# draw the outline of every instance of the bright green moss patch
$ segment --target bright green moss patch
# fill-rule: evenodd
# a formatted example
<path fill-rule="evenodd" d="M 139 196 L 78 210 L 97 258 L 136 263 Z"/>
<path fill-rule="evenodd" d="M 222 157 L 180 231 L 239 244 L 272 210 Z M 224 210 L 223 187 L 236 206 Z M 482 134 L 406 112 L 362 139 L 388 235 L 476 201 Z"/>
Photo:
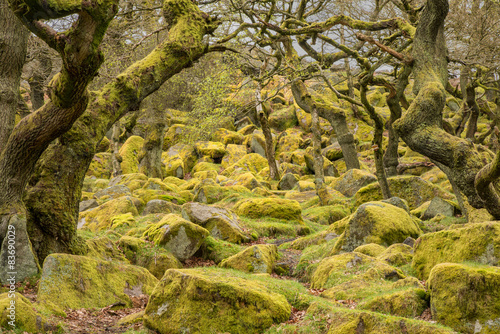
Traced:
<path fill-rule="evenodd" d="M 412 266 L 416 272 L 418 277 L 422 279 L 427 279 L 432 268 L 437 264 L 447 262 L 459 263 L 465 261 L 474 261 L 489 265 L 498 265 L 500 257 L 500 222 L 486 222 L 484 223 L 475 223 L 467 224 L 460 228 L 425 234 L 418 239 L 415 246 L 415 252 L 413 257 Z"/>
<path fill-rule="evenodd" d="M 469 333 L 500 333 L 500 268 L 474 265 L 443 263 L 435 266 L 431 271 L 428 283 L 431 296 L 431 311 L 434 319 L 443 324 L 447 325 L 460 332 Z"/>
<path fill-rule="evenodd" d="M 119 153 L 122 158 L 121 166 L 123 174 L 136 173 L 139 171 L 138 166 L 139 161 L 138 160 L 138 156 L 144 143 L 144 139 L 138 136 L 130 136 L 125 142 L 120 149 Z"/>
<path fill-rule="evenodd" d="M 358 252 L 369 256 L 376 257 L 385 251 L 386 247 L 373 243 L 368 243 L 370 244 L 365 244 L 358 247 L 353 250 L 354 252 Z"/>
<path fill-rule="evenodd" d="M 79 228 L 84 228 L 93 231 L 108 229 L 112 226 L 112 218 L 124 214 L 129 213 L 136 217 L 138 214 L 133 198 L 129 196 L 124 196 L 107 202 L 92 210 L 80 213 L 79 220 Z"/>
<path fill-rule="evenodd" d="M 49 331 L 53 331 L 57 328 L 48 323 L 46 318 L 37 312 L 34 306 L 27 298 L 16 292 L 15 297 L 11 298 L 9 293 L 0 294 L 0 328 L 6 329 L 6 330 L 15 328 L 20 333 L 26 332 L 31 333 L 44 333 Z"/>
<path fill-rule="evenodd" d="M 429 297 L 425 291 L 425 290 L 417 288 L 410 288 L 394 292 L 387 293 L 370 298 L 358 305 L 358 308 L 386 314 L 394 315 L 403 317 L 414 318 L 421 315 L 429 306 Z"/>
<path fill-rule="evenodd" d="M 224 268 L 231 268 L 251 273 L 265 273 L 272 274 L 276 262 L 279 257 L 276 245 L 265 245 L 256 245 L 248 247 L 243 251 L 224 260 L 219 265 Z"/>
<path fill-rule="evenodd" d="M 298 202 L 290 200 L 277 198 L 249 198 L 236 203 L 233 209 L 237 214 L 251 218 L 269 217 L 273 218 L 289 220 L 302 221 L 301 208 Z"/>
<path fill-rule="evenodd" d="M 318 223 L 324 225 L 329 225 L 351 214 L 349 208 L 344 206 L 338 205 L 332 206 L 321 206 L 309 208 L 303 211 L 303 215 L 304 219 L 307 219 Z"/>
<path fill-rule="evenodd" d="M 48 301 L 62 308 L 101 308 L 117 302 L 122 302 L 128 307 L 132 306 L 131 296 L 137 296 L 141 294 L 151 294 L 158 280 L 144 268 L 118 263 L 104 261 L 88 257 L 63 254 L 52 254 L 47 257 L 44 262 L 42 276 L 40 280 L 38 291 L 38 302 Z"/>
<path fill-rule="evenodd" d="M 200 333 L 227 332 L 238 333 L 260 333 L 274 323 L 279 323 L 287 320 L 292 310 L 285 297 L 272 291 L 263 284 L 253 280 L 233 276 L 230 271 L 217 271 L 205 269 L 190 269 L 178 270 L 170 269 L 165 274 L 152 295 L 145 311 L 144 321 L 146 326 L 162 333 L 178 333 L 185 331 Z"/>

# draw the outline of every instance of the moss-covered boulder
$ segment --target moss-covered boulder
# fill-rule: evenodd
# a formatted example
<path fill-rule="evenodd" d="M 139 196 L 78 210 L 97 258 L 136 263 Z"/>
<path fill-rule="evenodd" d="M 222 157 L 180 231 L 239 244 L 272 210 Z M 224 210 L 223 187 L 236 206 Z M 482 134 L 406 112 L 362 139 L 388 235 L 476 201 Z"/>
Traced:
<path fill-rule="evenodd" d="M 86 244 L 88 247 L 88 251 L 86 255 L 93 258 L 108 261 L 115 261 L 128 262 L 124 255 L 124 254 L 110 238 L 104 236 L 86 240 Z"/>
<path fill-rule="evenodd" d="M 122 158 L 121 167 L 123 174 L 138 173 L 139 170 L 138 165 L 139 161 L 138 160 L 138 156 L 140 152 L 144 142 L 144 138 L 137 136 L 130 136 L 125 142 L 120 149 L 119 153 Z"/>
<path fill-rule="evenodd" d="M 221 167 L 226 168 L 236 163 L 237 162 L 247 154 L 247 150 L 245 146 L 243 145 L 228 144 L 226 147 L 226 153 L 223 158 L 221 162 Z"/>
<path fill-rule="evenodd" d="M 450 217 L 452 217 L 459 213 L 458 205 L 456 206 L 450 202 L 438 197 L 434 197 L 429 204 L 429 205 L 421 217 L 422 220 L 428 220 L 434 217 L 439 214 Z"/>
<path fill-rule="evenodd" d="M 193 255 L 198 250 L 202 243 L 204 238 L 208 236 L 209 232 L 205 229 L 184 219 L 180 216 L 175 214 L 167 214 L 157 223 L 151 226 L 144 232 L 143 236 L 157 245 L 162 246 L 173 253 L 175 257 L 181 261 L 184 261 Z"/>
<path fill-rule="evenodd" d="M 390 246 L 377 256 L 377 258 L 395 266 L 401 266 L 407 264 L 411 262 L 413 257 L 413 248 L 407 245 L 402 243 L 397 243 L 399 244 L 394 244 Z"/>
<path fill-rule="evenodd" d="M 278 156 L 283 153 L 292 152 L 298 150 L 303 142 L 302 137 L 302 133 L 300 129 L 290 128 L 283 132 L 279 135 L 276 150 L 276 155 Z"/>
<path fill-rule="evenodd" d="M 351 252 L 324 258 L 319 264 L 311 277 L 311 287 L 318 289 L 335 287 L 357 278 L 366 281 L 381 280 L 379 279 L 397 280 L 401 278 L 406 278 L 400 270 L 385 263 L 377 259 L 361 253 Z"/>
<path fill-rule="evenodd" d="M 241 223 L 237 215 L 227 209 L 218 207 L 210 206 L 199 203 L 187 203 L 182 206 L 182 216 L 183 218 L 201 226 L 208 230 L 213 237 L 234 243 L 238 243 L 248 241 L 249 239 L 244 233 L 243 229 L 241 227 Z"/>
<path fill-rule="evenodd" d="M 165 176 L 173 176 L 179 178 L 184 178 L 184 176 L 187 171 L 183 161 L 180 155 L 176 154 L 174 155 L 167 152 L 163 152 L 162 155 L 162 163 L 164 164 L 165 168 Z"/>
<path fill-rule="evenodd" d="M 181 141 L 184 136 L 188 133 L 189 129 L 189 127 L 187 127 L 183 124 L 174 124 L 170 126 L 169 126 L 167 130 L 165 132 L 163 144 L 163 151 L 167 151 L 168 149 Z"/>
<path fill-rule="evenodd" d="M 113 199 L 124 196 L 131 196 L 132 194 L 130 190 L 127 186 L 121 184 L 119 185 L 115 185 L 98 191 L 94 194 L 94 198 L 99 199 L 106 197 L 107 198 Z"/>
<path fill-rule="evenodd" d="M 174 206 L 171 202 L 163 200 L 155 199 L 147 202 L 145 207 L 142 213 L 143 217 L 145 215 L 157 213 L 170 213 L 174 210 Z"/>
<path fill-rule="evenodd" d="M 390 192 L 407 201 L 410 209 L 415 209 L 425 202 L 430 200 L 436 196 L 445 199 L 454 199 L 453 195 L 433 184 L 424 180 L 417 176 L 398 176 L 389 178 L 388 179 Z M 355 205 L 359 205 L 371 201 L 381 200 L 382 196 L 378 182 L 367 185 L 354 194 L 355 201 Z"/>
<path fill-rule="evenodd" d="M 201 203 L 210 204 L 216 203 L 226 197 L 228 192 L 227 187 L 223 187 L 216 183 L 211 179 L 205 179 L 193 189 L 194 194 L 193 201 Z"/>
<path fill-rule="evenodd" d="M 216 142 L 220 142 L 225 145 L 232 144 L 240 145 L 244 139 L 244 135 L 240 133 L 221 128 L 219 128 L 212 136 L 212 140 Z"/>
<path fill-rule="evenodd" d="M 370 310 L 376 312 L 392 315 L 410 318 L 414 318 L 420 316 L 428 308 L 429 302 L 429 297 L 425 290 L 420 288 L 409 288 L 376 296 L 364 301 L 358 305 L 358 309 Z"/>
<path fill-rule="evenodd" d="M 228 176 L 235 172 L 249 172 L 257 174 L 264 168 L 268 167 L 267 159 L 256 153 L 252 153 L 250 154 L 245 154 L 242 158 L 232 165 L 224 170 L 223 175 Z"/>
<path fill-rule="evenodd" d="M 93 176 L 97 178 L 101 178 L 108 179 L 110 178 L 113 170 L 111 157 L 111 153 L 102 152 L 100 153 L 96 153 L 93 158 L 89 167 L 86 173 L 86 176 Z"/>
<path fill-rule="evenodd" d="M 112 218 L 119 215 L 129 213 L 136 217 L 139 214 L 135 204 L 134 198 L 129 196 L 124 196 L 109 201 L 92 210 L 81 212 L 79 216 L 78 228 L 84 228 L 93 231 L 97 231 L 111 228 L 112 224 Z"/>
<path fill-rule="evenodd" d="M 281 178 L 278 184 L 278 189 L 281 190 L 290 190 L 294 188 L 297 184 L 299 180 L 299 178 L 297 174 L 287 173 L 285 173 Z"/>
<path fill-rule="evenodd" d="M 130 174 L 122 175 L 115 177 L 109 181 L 108 187 L 111 187 L 117 185 L 123 185 L 125 186 L 131 191 L 142 188 L 147 181 L 148 181 L 148 177 L 145 175 L 141 173 L 134 173 Z"/>
<path fill-rule="evenodd" d="M 131 265 L 100 260 L 89 257 L 64 254 L 51 254 L 44 261 L 43 270 L 38 289 L 38 301 L 42 304 L 46 302 L 54 304 L 63 309 L 70 308 L 74 309 L 83 308 L 101 308 L 116 303 L 122 303 L 127 307 L 132 307 L 131 297 L 138 296 L 143 294 L 150 295 L 158 281 L 150 272 L 143 268 Z"/>
<path fill-rule="evenodd" d="M 244 250 L 222 261 L 219 266 L 226 268 L 231 268 L 251 273 L 266 273 L 271 274 L 279 257 L 276 245 L 265 245 L 256 245 L 248 247 Z"/>
<path fill-rule="evenodd" d="M 412 266 L 419 278 L 425 280 L 435 265 L 446 262 L 459 263 L 466 261 L 473 261 L 489 265 L 498 266 L 500 262 L 500 222 L 485 222 L 468 224 L 461 228 L 451 229 L 438 232 L 425 234 L 418 239 L 414 247 L 415 251 L 413 257 Z"/>
<path fill-rule="evenodd" d="M 387 249 L 383 246 L 378 244 L 372 243 L 368 243 L 370 244 L 366 244 L 359 246 L 352 251 L 364 254 L 373 257 L 377 257 L 381 254 Z"/>
<path fill-rule="evenodd" d="M 364 170 L 356 169 L 350 169 L 345 173 L 340 176 L 339 179 L 334 182 L 333 188 L 341 193 L 346 196 L 351 197 L 355 194 L 362 188 L 369 184 L 373 183 L 377 181 L 376 177 L 372 174 Z"/>
<path fill-rule="evenodd" d="M 292 105 L 287 107 L 276 110 L 270 114 L 269 119 L 269 126 L 274 129 L 278 131 L 284 131 L 287 129 L 298 125 L 298 120 L 295 111 L 295 107 L 296 106 Z"/>
<path fill-rule="evenodd" d="M 233 209 L 237 214 L 251 218 L 271 217 L 274 218 L 288 220 L 295 220 L 302 221 L 301 210 L 300 204 L 296 201 L 277 198 L 250 198 L 248 199 L 243 199 L 236 203 Z"/>
<path fill-rule="evenodd" d="M 119 241 L 119 245 L 126 257 L 131 263 L 145 268 L 159 280 L 163 276 L 166 270 L 174 268 L 175 269 L 182 268 L 182 265 L 178 259 L 169 251 L 160 247 L 156 247 L 150 243 L 148 243 L 142 239 L 129 236 L 122 236 Z"/>
<path fill-rule="evenodd" d="M 250 190 L 252 190 L 258 187 L 262 187 L 262 185 L 253 174 L 249 172 L 244 173 L 240 174 L 235 178 L 235 184 L 238 184 L 243 186 L 249 189 Z"/>
<path fill-rule="evenodd" d="M 225 145 L 219 142 L 201 141 L 195 143 L 195 148 L 199 156 L 200 157 L 207 156 L 213 159 L 220 159 L 226 154 Z"/>
<path fill-rule="evenodd" d="M 405 210 L 383 202 L 370 202 L 359 206 L 355 213 L 350 218 L 347 227 L 340 237 L 335 247 L 334 252 L 349 252 L 364 244 L 374 243 L 382 245 L 387 247 L 395 243 L 401 243 L 408 237 L 417 238 L 422 232 L 417 224 Z"/>
<path fill-rule="evenodd" d="M 443 263 L 435 266 L 431 271 L 428 283 L 431 297 L 431 311 L 434 319 L 462 333 L 500 333 L 500 268 L 484 266 L 473 266 L 462 264 Z"/>
<path fill-rule="evenodd" d="M 346 217 L 351 213 L 349 209 L 344 206 L 340 205 L 329 205 L 325 206 L 319 206 L 306 209 L 303 213 L 303 218 L 324 225 L 328 225 L 332 224 L 337 221 Z"/>
<path fill-rule="evenodd" d="M 322 148 L 322 153 L 325 157 L 331 161 L 335 161 L 339 159 L 343 158 L 343 153 L 340 145 L 337 141 L 333 144 L 328 146 L 323 149 Z"/>
<path fill-rule="evenodd" d="M 55 326 L 51 325 L 44 316 L 37 312 L 33 304 L 26 298 L 19 293 L 14 292 L 0 294 L 0 333 L 3 329 L 8 331 L 10 330 L 21 333 L 44 333 L 55 330 Z"/>
<path fill-rule="evenodd" d="M 291 308 L 284 296 L 271 291 L 262 283 L 248 279 L 232 276 L 230 271 L 212 271 L 201 269 L 193 269 L 175 270 L 171 269 L 166 272 L 150 298 L 145 311 L 144 322 L 147 327 L 155 330 L 162 334 L 187 332 L 194 333 L 261 333 L 274 323 L 278 323 L 288 320 L 291 313 Z"/>

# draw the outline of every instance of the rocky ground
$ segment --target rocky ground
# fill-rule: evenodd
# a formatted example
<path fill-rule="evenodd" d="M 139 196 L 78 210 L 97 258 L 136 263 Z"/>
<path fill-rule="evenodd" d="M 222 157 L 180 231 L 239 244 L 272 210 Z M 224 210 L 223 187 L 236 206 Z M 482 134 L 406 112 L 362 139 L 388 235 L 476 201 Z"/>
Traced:
<path fill-rule="evenodd" d="M 329 203 L 322 207 L 316 194 L 311 162 L 310 116 L 288 105 L 270 116 L 281 173 L 281 181 L 270 181 L 262 131 L 248 120 L 218 130 L 209 141 L 185 144 L 180 141 L 187 126 L 180 113 L 170 115 L 170 126 L 166 134 L 163 157 L 165 179 L 150 178 L 139 172 L 137 156 L 143 140 L 138 134 L 128 138 L 121 149 L 123 175 L 111 179 L 111 154 L 105 141 L 90 167 L 84 183 L 78 228 L 89 249 L 87 256 L 52 254 L 45 261 L 39 277 L 17 284 L 19 330 L 28 332 L 99 333 L 292 333 L 500 333 L 500 222 L 492 222 L 486 213 L 480 213 L 468 222 L 463 218 L 446 176 L 425 158 L 400 145 L 401 163 L 407 167 L 403 174 L 388 179 L 394 198 L 383 200 L 374 172 L 370 142 L 373 130 L 369 124 L 351 119 L 360 152 L 361 169 L 346 170 L 339 145 L 330 125 L 322 119 L 324 167 Z M 7 308 L 7 294 L 0 294 L 0 310 Z M 0 312 L 2 327 L 8 332 L 5 316 Z"/>

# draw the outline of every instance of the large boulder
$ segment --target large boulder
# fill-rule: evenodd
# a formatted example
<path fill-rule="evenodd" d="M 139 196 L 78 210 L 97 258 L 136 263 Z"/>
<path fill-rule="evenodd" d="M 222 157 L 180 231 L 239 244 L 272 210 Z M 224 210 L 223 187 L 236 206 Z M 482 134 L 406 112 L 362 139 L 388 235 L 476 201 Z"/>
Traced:
<path fill-rule="evenodd" d="M 139 164 L 138 157 L 144 142 L 144 139 L 138 136 L 130 136 L 125 142 L 120 149 L 119 153 L 122 158 L 121 167 L 123 174 L 136 173 L 139 171 L 138 164 Z"/>
<path fill-rule="evenodd" d="M 244 278 L 234 276 L 230 271 L 216 271 L 208 269 L 191 269 L 177 270 L 171 269 L 166 272 L 150 298 L 145 311 L 144 322 L 147 327 L 157 331 L 162 334 L 173 333 L 250 333 L 261 333 L 274 323 L 280 323 L 288 320 L 292 310 L 286 299 L 281 295 L 270 291 L 264 284 Z"/>
<path fill-rule="evenodd" d="M 20 333 L 45 333 L 49 331 L 52 333 L 52 331 L 57 329 L 49 323 L 47 321 L 45 317 L 36 311 L 34 305 L 26 298 L 19 293 L 11 291 L 13 292 L 0 294 L 0 333 L 2 329 L 11 330 Z"/>
<path fill-rule="evenodd" d="M 423 220 L 428 220 L 434 217 L 439 214 L 450 217 L 453 217 L 459 211 L 453 204 L 438 197 L 434 197 L 431 201 L 429 205 L 423 214 L 421 218 Z"/>
<path fill-rule="evenodd" d="M 438 264 L 446 262 L 459 263 L 466 261 L 475 261 L 484 264 L 498 266 L 500 262 L 500 222 L 485 222 L 483 223 L 477 223 L 467 224 L 460 228 L 446 230 L 438 232 L 425 234 L 418 239 L 414 247 L 415 251 L 413 257 L 412 266 L 419 278 L 425 280 L 429 275 L 433 267 Z"/>
<path fill-rule="evenodd" d="M 428 283 L 431 297 L 431 310 L 433 319 L 462 333 L 500 333 L 500 268 L 484 266 L 473 266 L 462 264 L 443 263 L 435 266 L 431 271 Z"/>
<path fill-rule="evenodd" d="M 295 174 L 289 173 L 285 173 L 281 178 L 278 184 L 278 189 L 281 190 L 290 190 L 294 188 L 297 184 L 299 181 L 299 177 Z"/>
<path fill-rule="evenodd" d="M 144 294 L 150 295 L 158 281 L 153 275 L 143 268 L 126 264 L 100 260 L 90 257 L 65 254 L 51 254 L 45 259 L 41 278 L 39 284 L 37 297 L 40 303 L 52 304 L 63 309 L 69 308 L 73 309 L 86 308 L 102 308 L 116 303 L 120 303 L 127 307 L 132 307 L 132 297 L 137 297 Z"/>
<path fill-rule="evenodd" d="M 220 142 L 225 145 L 232 144 L 240 145 L 244 138 L 244 137 L 245 136 L 240 133 L 228 130 L 223 128 L 219 128 L 212 136 L 212 140 L 216 142 Z"/>
<path fill-rule="evenodd" d="M 99 199 L 113 199 L 124 196 L 131 196 L 132 194 L 130 190 L 127 186 L 123 185 L 114 185 L 107 188 L 98 191 L 94 194 L 94 198 Z"/>
<path fill-rule="evenodd" d="M 181 261 L 184 261 L 193 255 L 200 247 L 204 239 L 210 234 L 207 230 L 182 218 L 181 216 L 174 214 L 167 214 L 157 223 L 151 226 L 144 232 L 143 236 L 157 245 L 162 246 L 173 253 L 175 257 Z"/>
<path fill-rule="evenodd" d="M 425 202 L 430 200 L 436 196 L 445 199 L 454 199 L 454 196 L 441 188 L 417 176 L 398 176 L 389 178 L 388 179 L 390 192 L 407 201 L 410 209 L 415 209 Z M 380 190 L 380 186 L 377 181 L 376 183 L 372 183 L 360 189 L 354 196 L 357 205 L 371 201 L 382 200 L 382 195 Z"/>
<path fill-rule="evenodd" d="M 228 144 L 226 147 L 226 153 L 223 158 L 221 162 L 221 167 L 226 168 L 234 164 L 244 157 L 247 153 L 246 147 L 243 145 Z"/>
<path fill-rule="evenodd" d="M 340 176 L 338 180 L 335 181 L 333 188 L 349 198 L 355 195 L 360 189 L 369 184 L 373 183 L 377 181 L 376 177 L 371 173 L 364 170 L 356 169 L 350 169 L 345 173 Z"/>
<path fill-rule="evenodd" d="M 103 178 L 107 179 L 111 177 L 111 174 L 113 170 L 112 164 L 111 153 L 102 152 L 100 153 L 96 153 L 93 158 L 89 167 L 86 173 L 86 176 L 93 176 L 97 178 Z"/>
<path fill-rule="evenodd" d="M 222 261 L 219 265 L 225 268 L 231 268 L 251 273 L 266 273 L 270 274 L 274 271 L 275 264 L 279 256 L 276 245 L 265 245 L 257 245 L 251 246 L 240 252 Z"/>
<path fill-rule="evenodd" d="M 110 180 L 108 185 L 106 187 L 110 187 L 118 185 L 123 185 L 125 186 L 131 191 L 142 188 L 147 181 L 148 181 L 148 177 L 145 175 L 141 173 L 133 173 L 129 174 L 125 174 L 117 176 Z"/>
<path fill-rule="evenodd" d="M 410 318 L 414 318 L 422 315 L 422 314 L 428 307 L 428 295 L 424 289 L 411 287 L 398 291 L 375 296 L 359 304 L 357 308 L 387 314 Z"/>
<path fill-rule="evenodd" d="M 335 247 L 334 252 L 350 252 L 362 244 L 374 243 L 385 246 L 389 246 L 395 243 L 401 243 L 408 237 L 417 238 L 422 232 L 418 225 L 406 211 L 387 203 L 381 202 L 370 202 L 359 206 L 355 213 L 351 216 L 345 229 Z"/>
<path fill-rule="evenodd" d="M 301 210 L 300 204 L 296 201 L 278 198 L 249 198 L 247 199 L 243 199 L 236 203 L 233 209 L 238 215 L 254 218 L 269 217 L 278 219 L 302 221 Z"/>
<path fill-rule="evenodd" d="M 224 170 L 223 175 L 228 176 L 235 172 L 249 172 L 257 174 L 265 168 L 268 167 L 267 159 L 256 153 L 252 153 L 245 155 L 239 160 L 235 163 L 229 167 Z"/>
<path fill-rule="evenodd" d="M 276 110 L 270 114 L 269 119 L 269 126 L 274 129 L 278 131 L 284 131 L 289 128 L 296 126 L 298 123 L 297 117 L 295 113 L 295 107 L 296 106 L 292 105 L 287 107 Z"/>
<path fill-rule="evenodd" d="M 133 216 L 137 216 L 138 212 L 135 203 L 135 198 L 128 196 L 124 196 L 109 201 L 92 210 L 88 210 L 80 213 L 79 217 L 78 228 L 84 228 L 93 231 L 108 229 L 112 227 L 112 218 L 116 216 L 128 213 L 132 214 Z"/>
<path fill-rule="evenodd" d="M 238 216 L 229 210 L 224 208 L 215 207 L 193 202 L 194 203 L 187 203 L 182 206 L 182 216 L 183 218 L 201 226 L 208 230 L 213 237 L 234 243 L 238 243 L 248 241 L 248 237 L 245 235 L 240 222 Z"/>
<path fill-rule="evenodd" d="M 219 142 L 202 141 L 200 142 L 196 142 L 195 147 L 196 150 L 200 158 L 201 157 L 206 156 L 211 158 L 214 159 L 220 159 L 226 154 L 225 145 Z"/>

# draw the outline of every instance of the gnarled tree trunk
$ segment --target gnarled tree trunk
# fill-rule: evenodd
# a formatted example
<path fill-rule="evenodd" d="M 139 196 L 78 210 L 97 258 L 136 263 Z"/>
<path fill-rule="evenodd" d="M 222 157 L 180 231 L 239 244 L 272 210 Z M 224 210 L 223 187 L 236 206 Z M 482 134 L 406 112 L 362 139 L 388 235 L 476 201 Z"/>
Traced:
<path fill-rule="evenodd" d="M 87 110 L 73 126 L 70 131 L 53 143 L 45 153 L 37 167 L 37 173 L 31 180 L 26 199 L 29 215 L 29 228 L 34 247 L 40 259 L 44 259 L 51 252 L 74 252 L 73 244 L 77 243 L 77 233 L 78 205 L 85 174 L 92 159 L 97 145 L 114 123 L 131 110 L 136 110 L 142 100 L 157 90 L 165 81 L 191 64 L 208 51 L 203 39 L 205 35 L 214 31 L 218 23 L 213 21 L 194 4 L 188 0 L 166 0 L 163 9 L 165 18 L 170 27 L 168 38 L 161 43 L 145 58 L 135 63 L 109 83 L 91 96 Z"/>
<path fill-rule="evenodd" d="M 413 43 L 414 72 L 415 76 L 414 92 L 417 96 L 401 119 L 396 122 L 395 127 L 401 137 L 411 149 L 428 157 L 439 166 L 445 166 L 444 171 L 452 183 L 456 185 L 457 198 L 461 196 L 469 203 L 464 204 L 464 209 L 469 205 L 475 208 L 486 208 L 496 219 L 500 219 L 500 201 L 497 191 L 491 182 L 496 173 L 487 173 L 487 187 L 483 187 L 483 182 L 479 182 L 477 190 L 475 184 L 477 176 L 481 180 L 482 173 L 478 175 L 488 161 L 474 146 L 471 142 L 449 134 L 442 129 L 442 113 L 446 100 L 445 87 L 448 80 L 446 50 L 444 35 L 444 21 L 448 12 L 448 0 L 428 0 L 422 12 Z"/>

